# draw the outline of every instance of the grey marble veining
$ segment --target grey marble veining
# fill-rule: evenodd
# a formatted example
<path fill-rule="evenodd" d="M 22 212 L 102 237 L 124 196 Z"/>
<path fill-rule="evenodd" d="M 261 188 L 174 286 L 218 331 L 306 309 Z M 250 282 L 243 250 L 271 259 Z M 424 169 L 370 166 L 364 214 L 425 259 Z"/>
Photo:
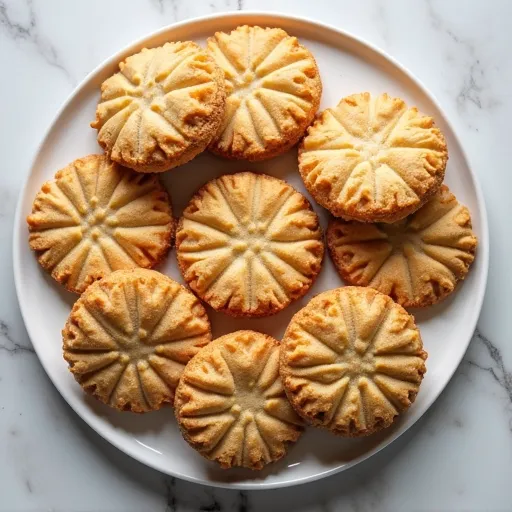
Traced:
<path fill-rule="evenodd" d="M 496 383 L 502 388 L 511 404 L 512 404 L 512 372 L 505 367 L 504 359 L 500 349 L 494 344 L 477 329 L 472 341 L 473 344 L 480 344 L 484 346 L 488 357 L 490 360 L 488 363 L 483 361 L 476 361 L 467 356 L 464 362 L 471 366 L 489 374 Z M 511 419 L 511 426 L 512 424 L 512 417 Z"/>
<path fill-rule="evenodd" d="M 431 26 L 436 31 L 444 38 L 451 47 L 457 48 L 454 53 L 459 61 L 463 56 L 466 70 L 461 76 L 462 83 L 456 96 L 457 107 L 461 110 L 468 109 L 468 102 L 470 102 L 479 109 L 487 108 L 492 105 L 492 100 L 486 97 L 488 84 L 486 83 L 485 70 L 478 54 L 478 49 L 472 40 L 458 35 L 455 30 L 443 18 L 438 11 L 432 0 L 427 0 L 428 14 Z M 451 55 L 454 50 L 449 49 L 450 53 L 447 53 L 447 60 L 450 61 L 455 58 Z"/>
<path fill-rule="evenodd" d="M 35 48 L 37 52 L 45 61 L 49 65 L 56 68 L 62 72 L 70 83 L 74 85 L 74 81 L 63 63 L 59 53 L 54 45 L 46 37 L 41 34 L 39 27 L 35 8 L 33 0 L 25 0 L 28 21 L 22 22 L 17 21 L 11 16 L 10 9 L 12 3 L 0 2 L 0 27 L 5 35 L 14 40 L 28 42 Z"/>
<path fill-rule="evenodd" d="M 16 342 L 11 336 L 9 332 L 9 328 L 8 324 L 4 321 L 0 319 L 0 351 L 4 351 L 10 353 L 8 354 L 15 355 L 21 353 L 29 353 L 36 354 L 32 346 L 27 344 L 27 345 Z"/>
<path fill-rule="evenodd" d="M 320 0 L 316 2 L 277 0 L 109 0 L 76 0 L 0 0 L 0 62 L 8 72 L 0 83 L 2 136 L 0 142 L 3 166 L 0 182 L 0 271 L 2 287 L 0 303 L 0 511 L 166 511 L 243 512 L 292 510 L 302 512 L 389 510 L 510 510 L 512 499 L 510 482 L 512 439 L 512 347 L 509 342 L 512 279 L 508 254 L 512 254 L 512 239 L 506 236 L 512 208 L 508 191 L 512 189 L 512 174 L 509 170 L 512 152 L 508 134 L 512 105 L 512 63 L 509 57 L 512 35 L 508 24 L 512 14 L 512 4 L 506 0 L 480 2 L 421 0 L 417 2 L 370 0 L 344 4 Z M 437 97 L 462 138 L 486 195 L 491 231 L 491 271 L 482 315 L 468 352 L 449 385 L 425 416 L 396 442 L 367 461 L 342 474 L 299 487 L 263 492 L 243 492 L 209 488 L 167 477 L 129 458 L 95 434 L 63 401 L 43 371 L 24 328 L 16 301 L 12 276 L 11 245 L 13 215 L 17 197 L 36 146 L 59 105 L 88 71 L 125 44 L 165 25 L 191 17 L 230 10 L 267 10 L 287 12 L 337 25 L 382 47 L 415 73 Z"/>

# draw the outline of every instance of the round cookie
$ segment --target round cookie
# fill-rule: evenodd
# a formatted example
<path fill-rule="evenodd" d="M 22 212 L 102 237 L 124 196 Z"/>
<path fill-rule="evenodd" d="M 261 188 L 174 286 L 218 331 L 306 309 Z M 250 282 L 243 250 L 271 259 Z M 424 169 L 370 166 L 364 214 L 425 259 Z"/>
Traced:
<path fill-rule="evenodd" d="M 96 119 L 90 126 L 98 130 L 98 142 L 112 160 L 140 172 L 162 172 L 185 163 L 204 150 L 217 132 L 224 116 L 225 100 L 224 82 L 221 71 L 207 52 L 193 42 L 169 42 L 160 47 L 147 49 L 129 57 L 119 64 L 120 71 L 104 81 L 101 87 L 101 96 L 96 112 Z"/>
<path fill-rule="evenodd" d="M 352 437 L 368 435 L 391 425 L 398 415 L 404 412 L 416 398 L 426 368 L 424 362 L 427 358 L 414 318 L 389 297 L 370 288 L 354 287 L 344 287 L 322 293 L 314 298 L 292 318 L 281 344 L 280 374 L 288 397 L 297 413 L 315 426 L 323 427 L 338 435 Z"/>
<path fill-rule="evenodd" d="M 226 111 L 221 129 L 209 149 L 220 156 L 234 159 L 261 160 L 271 158 L 286 151 L 298 142 L 313 119 L 319 106 L 322 88 L 319 72 L 313 55 L 294 38 L 281 29 L 243 25 L 229 33 L 218 32 L 208 40 L 207 49 L 224 72 L 227 96 Z"/>
<path fill-rule="evenodd" d="M 176 391 L 175 412 L 182 433 L 187 442 L 203 456 L 218 463 L 224 468 L 239 466 L 257 470 L 285 455 L 288 444 L 297 440 L 302 432 L 302 422 L 296 414 L 287 399 L 279 375 L 279 343 L 270 336 L 252 331 L 238 331 L 218 338 L 203 349 L 187 364 Z"/>
<path fill-rule="evenodd" d="M 231 175 L 226 175 L 209 182 L 198 191 L 185 209 L 177 227 L 176 242 L 178 263 L 185 280 L 197 295 L 215 309 L 234 316 L 266 316 L 276 313 L 307 292 L 321 268 L 324 249 L 319 221 L 306 198 L 285 182 L 271 176 L 249 172 L 242 172 Z"/>
<path fill-rule="evenodd" d="M 402 219 L 419 208 L 439 189 L 443 180 L 448 157 L 445 139 L 431 117 L 421 114 L 415 107 L 409 108 L 400 98 L 393 98 L 385 94 L 378 96 L 362 93 L 343 98 L 336 107 L 325 110 L 310 128 L 299 149 L 299 170 L 307 188 L 317 202 L 327 209 L 335 216 L 362 222 L 393 222 Z"/>
<path fill-rule="evenodd" d="M 182 372 L 187 362 L 204 346 L 211 341 L 210 324 L 204 308 L 196 297 L 182 286 L 164 275 L 152 270 L 137 269 L 117 271 L 90 286 L 74 305 L 63 332 L 63 356 L 69 365 L 69 369 L 85 391 L 106 404 L 119 410 L 141 413 L 159 409 L 166 404 L 173 404 L 175 391 Z"/>
<path fill-rule="evenodd" d="M 141 175 L 117 165 L 103 155 L 90 155 L 75 161 L 56 173 L 54 181 L 46 182 L 36 197 L 31 214 L 27 217 L 30 247 L 35 251 L 41 266 L 51 273 L 52 277 L 71 291 L 81 293 L 94 281 L 108 275 L 114 270 L 142 267 L 147 268 L 153 267 L 165 257 L 171 244 L 175 226 L 169 198 L 158 178 L 153 175 Z"/>
<path fill-rule="evenodd" d="M 369 286 L 389 295 L 403 307 L 423 307 L 436 303 L 454 291 L 457 282 L 465 277 L 474 258 L 477 242 L 472 229 L 470 214 L 467 208 L 460 203 L 444 184 L 439 191 L 419 210 L 405 219 L 393 224 L 364 224 L 336 219 L 331 220 L 327 232 L 327 242 L 332 259 L 339 273 L 346 282 L 353 285 Z"/>

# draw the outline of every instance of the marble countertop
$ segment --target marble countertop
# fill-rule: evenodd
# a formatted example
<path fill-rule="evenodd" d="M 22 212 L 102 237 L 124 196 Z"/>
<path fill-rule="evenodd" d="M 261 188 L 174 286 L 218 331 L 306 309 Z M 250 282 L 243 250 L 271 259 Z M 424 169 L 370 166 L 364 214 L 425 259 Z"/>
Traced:
<path fill-rule="evenodd" d="M 512 3 L 507 0 L 467 1 L 422 0 L 417 2 L 376 0 L 361 0 L 357 2 L 289 0 L 76 0 L 0 0 L 0 61 L 3 74 L 0 84 L 0 110 L 2 170 L 0 181 L 0 383 L 0 511 L 181 511 L 238 512 L 289 510 L 305 512 L 387 510 L 510 510 L 512 499 L 512 348 L 509 329 L 512 306 L 510 259 L 512 238 L 507 235 L 512 206 L 509 193 L 512 188 L 510 126 L 512 111 L 512 61 L 510 57 Z M 205 14 L 239 9 L 279 11 L 328 22 L 357 35 L 386 50 L 419 77 L 439 100 L 461 136 L 486 197 L 491 233 L 491 268 L 484 307 L 472 343 L 460 367 L 440 398 L 417 424 L 392 445 L 353 469 L 302 487 L 263 492 L 235 492 L 199 486 L 162 475 L 129 458 L 99 437 L 66 405 L 45 374 L 31 346 L 18 309 L 12 273 L 12 223 L 17 196 L 38 143 L 62 101 L 94 66 L 129 42 L 173 22 Z"/>

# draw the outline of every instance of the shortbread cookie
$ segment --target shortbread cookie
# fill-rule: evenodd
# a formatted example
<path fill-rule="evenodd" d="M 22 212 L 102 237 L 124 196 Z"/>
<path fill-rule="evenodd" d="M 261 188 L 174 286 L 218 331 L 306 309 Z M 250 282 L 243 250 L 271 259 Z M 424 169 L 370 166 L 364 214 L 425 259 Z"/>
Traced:
<path fill-rule="evenodd" d="M 147 49 L 129 57 L 119 64 L 120 71 L 104 81 L 101 87 L 101 97 L 96 112 L 96 120 L 90 125 L 98 130 L 98 142 L 112 160 L 140 172 L 161 172 L 185 163 L 204 150 L 217 132 L 224 116 L 225 90 L 222 72 L 208 53 L 193 42 L 170 42 L 160 47 Z"/>
<path fill-rule="evenodd" d="M 444 137 L 431 117 L 419 113 L 415 107 L 409 109 L 402 99 L 390 97 L 386 94 L 371 96 L 368 92 L 343 98 L 336 107 L 323 111 L 316 122 L 311 126 L 299 149 L 299 169 L 306 186 L 317 202 L 329 210 L 333 215 L 363 222 L 393 222 L 402 219 L 419 208 L 438 190 L 443 180 L 448 156 Z"/>
<path fill-rule="evenodd" d="M 285 182 L 270 176 L 248 172 L 241 172 L 212 180 L 199 190 L 184 211 L 178 225 L 176 240 L 178 262 L 185 280 L 197 295 L 215 309 L 236 316 L 264 316 L 276 313 L 307 292 L 321 268 L 324 249 L 318 218 L 306 198 Z"/>
<path fill-rule="evenodd" d="M 122 411 L 145 412 L 156 410 L 167 404 L 173 404 L 175 390 L 186 363 L 204 346 L 211 340 L 210 324 L 204 308 L 196 297 L 182 286 L 164 275 L 152 270 L 138 269 L 117 271 L 90 286 L 74 305 L 63 332 L 64 359 L 68 362 L 70 370 L 83 389 L 102 402 Z"/>
<path fill-rule="evenodd" d="M 333 219 L 329 224 L 327 240 L 331 256 L 339 273 L 348 284 L 370 286 L 388 295 L 405 307 L 420 307 L 434 304 L 451 293 L 459 280 L 464 279 L 474 258 L 477 242 L 472 229 L 470 214 L 467 208 L 460 203 L 444 184 L 438 193 L 418 211 L 405 219 L 393 224 L 364 224 Z"/>
<path fill-rule="evenodd" d="M 111 162 L 104 155 L 90 155 L 75 161 L 56 173 L 54 181 L 46 182 L 35 198 L 32 214 L 27 217 L 30 247 L 36 252 L 39 262 L 53 277 L 70 291 L 81 293 L 94 281 L 106 276 L 115 270 L 141 267 L 150 268 L 159 263 L 167 253 L 170 246 L 175 226 L 168 195 L 157 177 L 153 175 L 141 175 Z"/>
<path fill-rule="evenodd" d="M 175 411 L 183 436 L 202 456 L 218 462 L 223 468 L 239 466 L 257 470 L 285 455 L 288 444 L 297 440 L 302 432 L 302 421 L 296 414 L 287 399 L 279 375 L 279 343 L 268 335 L 252 331 L 238 331 L 216 339 L 198 353 L 186 366 L 176 392 Z"/>
<path fill-rule="evenodd" d="M 241 26 L 229 33 L 218 32 L 208 40 L 208 50 L 224 72 L 227 96 L 225 117 L 219 134 L 209 147 L 213 152 L 224 157 L 236 159 L 259 160 L 271 158 L 286 151 L 298 142 L 313 119 L 319 105 L 322 87 L 314 56 L 293 37 L 289 36 L 283 29 Z"/>
<path fill-rule="evenodd" d="M 354 287 L 344 287 L 322 293 L 313 299 L 292 318 L 281 344 L 280 372 L 288 397 L 298 414 L 316 426 L 326 428 L 335 434 L 351 437 L 368 435 L 391 425 L 398 415 L 405 411 L 414 401 L 426 370 L 425 363 L 427 355 L 423 348 L 421 338 L 412 316 L 387 296 L 370 288 Z"/>

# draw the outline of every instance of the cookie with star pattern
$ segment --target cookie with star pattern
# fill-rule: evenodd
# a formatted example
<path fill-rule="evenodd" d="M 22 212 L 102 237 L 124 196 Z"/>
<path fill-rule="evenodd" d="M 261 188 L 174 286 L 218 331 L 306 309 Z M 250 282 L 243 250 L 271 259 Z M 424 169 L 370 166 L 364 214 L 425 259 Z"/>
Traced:
<path fill-rule="evenodd" d="M 369 224 L 332 219 L 327 230 L 327 243 L 331 257 L 339 273 L 348 284 L 372 287 L 390 296 L 404 307 L 425 307 L 436 303 L 445 298 L 455 290 L 457 283 L 465 278 L 475 257 L 477 239 L 473 232 L 469 210 L 459 202 L 444 184 L 439 191 L 419 210 L 405 219 L 392 224 L 381 223 Z"/>
<path fill-rule="evenodd" d="M 170 201 L 167 192 L 156 175 L 142 175 L 113 163 L 105 155 L 90 155 L 76 160 L 56 173 L 54 180 L 46 182 L 36 196 L 31 214 L 27 217 L 30 247 L 34 250 L 41 265 L 57 281 L 73 292 L 82 293 L 91 283 L 108 275 L 114 270 L 137 268 L 152 268 L 165 257 L 170 247 L 175 228 Z"/>
<path fill-rule="evenodd" d="M 224 118 L 225 100 L 225 88 L 222 72 L 209 54 L 194 42 L 170 42 L 156 48 L 143 49 L 138 53 L 128 57 L 119 64 L 119 71 L 103 82 L 95 120 L 90 126 L 98 130 L 97 141 L 113 161 L 140 172 L 162 172 L 187 162 L 205 149 L 216 134 Z"/>
<path fill-rule="evenodd" d="M 403 100 L 383 94 L 376 96 L 366 92 L 343 98 L 336 107 L 324 110 L 310 128 L 299 149 L 299 169 L 306 187 L 316 201 L 335 216 L 362 222 L 393 222 L 402 219 L 419 208 L 439 189 L 444 178 L 448 154 L 444 136 L 431 117 L 420 113 L 416 107 L 408 107 Z"/>
<path fill-rule="evenodd" d="M 173 403 L 176 388 L 185 365 L 199 350 L 211 341 L 210 323 L 205 311 L 199 300 L 189 291 L 168 277 L 152 269 L 119 270 L 90 286 L 75 303 L 63 331 L 63 356 L 69 365 L 69 369 L 85 391 L 104 403 L 118 410 L 142 413 L 152 411 Z"/>
<path fill-rule="evenodd" d="M 424 351 L 420 334 L 413 317 L 389 297 L 371 288 L 357 287 L 344 287 L 320 293 L 292 318 L 281 344 L 280 374 L 288 397 L 297 413 L 314 426 L 325 428 L 338 435 L 349 437 L 366 436 L 388 427 L 411 406 L 416 397 L 426 370 L 425 363 L 428 354 Z"/>
<path fill-rule="evenodd" d="M 272 158 L 286 151 L 298 142 L 313 119 L 319 106 L 322 88 L 318 67 L 311 52 L 281 28 L 266 28 L 243 25 L 228 33 L 218 32 L 207 41 L 208 50 L 224 73 L 227 97 L 225 115 L 219 132 L 210 145 L 210 150 L 216 154 L 230 159 L 260 160 Z"/>
<path fill-rule="evenodd" d="M 238 331 L 218 338 L 202 349 L 186 366 L 176 392 L 175 413 L 185 440 L 203 456 L 218 463 L 224 468 L 239 466 L 257 470 L 285 456 L 289 444 L 297 441 L 302 431 L 302 421 L 294 411 L 287 399 L 279 375 L 279 343 L 270 336 L 252 331 Z"/>
<path fill-rule="evenodd" d="M 318 217 L 313 211 L 307 199 L 284 181 L 267 175 L 248 172 L 241 172 L 231 175 L 225 175 L 209 182 L 198 191 L 185 209 L 178 225 L 176 238 L 177 258 L 184 279 L 197 295 L 215 309 L 234 316 L 254 317 L 275 314 L 303 295 L 309 290 L 320 271 L 324 252 L 324 246 Z"/>

